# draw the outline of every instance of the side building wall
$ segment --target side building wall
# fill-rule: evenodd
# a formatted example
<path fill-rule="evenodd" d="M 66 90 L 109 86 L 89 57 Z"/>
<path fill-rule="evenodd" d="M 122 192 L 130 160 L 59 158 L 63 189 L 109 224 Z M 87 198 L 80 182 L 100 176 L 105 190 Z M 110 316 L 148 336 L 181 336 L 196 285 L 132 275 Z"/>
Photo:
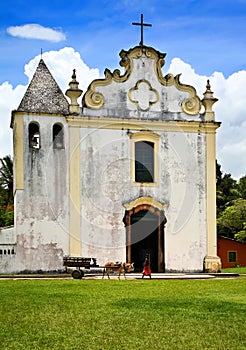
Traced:
<path fill-rule="evenodd" d="M 225 237 L 218 236 L 218 255 L 221 259 L 222 264 L 222 268 L 230 268 L 234 267 L 238 265 L 241 266 L 246 266 L 246 244 L 241 242 L 238 242 L 232 239 Z"/>
<path fill-rule="evenodd" d="M 3 274 L 11 273 L 15 270 L 16 262 L 16 238 L 13 225 L 12 227 L 0 228 L 0 273 Z"/>

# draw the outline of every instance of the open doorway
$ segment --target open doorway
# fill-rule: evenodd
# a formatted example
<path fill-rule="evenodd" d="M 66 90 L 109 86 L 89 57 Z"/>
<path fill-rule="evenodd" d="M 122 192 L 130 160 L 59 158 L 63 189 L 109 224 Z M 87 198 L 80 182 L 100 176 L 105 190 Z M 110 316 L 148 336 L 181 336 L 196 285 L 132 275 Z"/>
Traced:
<path fill-rule="evenodd" d="M 142 210 L 135 214 L 131 215 L 131 259 L 134 263 L 135 271 L 142 271 L 143 265 L 144 260 L 147 255 L 150 261 L 151 270 L 154 272 L 158 272 L 158 217 L 154 215 L 147 211 Z"/>
<path fill-rule="evenodd" d="M 135 271 L 138 272 L 142 271 L 144 260 L 147 255 L 149 257 L 151 266 L 152 272 L 164 272 L 165 268 L 164 263 L 164 225 L 166 221 L 163 211 L 160 210 L 149 205 L 142 205 L 125 212 L 124 220 L 126 227 L 126 236 L 127 246 L 126 248 L 127 262 L 134 262 Z"/>

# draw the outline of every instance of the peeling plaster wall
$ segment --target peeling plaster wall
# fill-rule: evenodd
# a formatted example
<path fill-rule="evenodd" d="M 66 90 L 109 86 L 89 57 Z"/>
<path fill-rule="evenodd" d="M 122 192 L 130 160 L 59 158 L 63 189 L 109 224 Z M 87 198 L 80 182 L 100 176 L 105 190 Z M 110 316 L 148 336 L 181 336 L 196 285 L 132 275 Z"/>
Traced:
<path fill-rule="evenodd" d="M 81 206 L 81 256 L 96 257 L 99 264 L 104 264 L 106 260 L 126 260 L 126 231 L 123 219 L 125 212 L 124 205 L 140 197 L 149 196 L 166 205 L 165 213 L 167 220 L 164 237 L 165 267 L 167 271 L 203 271 L 203 259 L 206 254 L 206 134 L 171 132 L 159 132 L 158 167 L 159 186 L 140 186 L 133 183 L 131 177 L 130 138 L 126 130 L 80 128 L 80 132 Z M 16 254 L 13 258 L 14 264 L 10 265 L 11 272 L 40 270 L 47 271 L 63 269 L 62 261 L 63 255 L 69 255 L 69 181 L 68 177 L 69 163 L 67 146 L 65 149 L 54 150 L 52 144 L 52 125 L 56 122 L 64 122 L 62 118 L 54 117 L 50 118 L 25 116 L 24 131 L 25 138 L 24 149 L 25 189 L 16 191 L 15 199 L 16 215 L 15 219 L 16 235 Z M 41 147 L 38 151 L 30 149 L 28 142 L 28 125 L 31 120 L 40 123 Z M 67 135 L 67 127 L 64 123 L 65 145 L 68 144 Z"/>
<path fill-rule="evenodd" d="M 186 91 L 180 91 L 174 86 L 165 86 L 161 85 L 156 73 L 155 70 L 154 60 L 144 56 L 139 59 L 133 59 L 133 64 L 134 68 L 126 81 L 119 83 L 115 81 L 111 81 L 109 85 L 97 86 L 95 91 L 103 96 L 103 104 L 100 109 L 100 116 L 104 117 L 129 118 L 146 120 L 187 120 L 187 114 L 183 111 L 181 106 L 183 101 L 189 97 L 189 93 Z M 98 109 L 83 108 L 83 114 L 89 116 L 98 116 Z M 188 116 L 188 120 L 198 121 L 203 119 L 203 115 L 199 113 Z M 139 92 L 139 87 L 143 83 L 147 91 Z M 137 103 L 143 99 L 147 106 L 141 108 L 141 104 Z M 155 101 L 153 104 L 149 105 L 149 99 Z M 150 94 L 149 89 L 153 92 Z M 135 85 L 139 82 L 139 86 Z"/>
<path fill-rule="evenodd" d="M 65 118 L 59 117 L 34 116 L 24 115 L 24 174 L 24 190 L 17 190 L 15 196 L 15 221 L 17 244 L 16 250 L 17 254 L 16 271 L 57 270 L 63 269 L 63 256 L 69 254 L 69 241 L 68 218 L 69 213 L 68 200 L 69 199 L 68 172 L 67 126 L 65 122 Z M 65 149 L 53 149 L 52 138 L 52 130 L 53 124 L 58 122 L 64 124 Z M 38 122 L 40 129 L 40 149 L 30 148 L 28 138 L 28 126 L 30 122 Z"/>
<path fill-rule="evenodd" d="M 125 213 L 123 204 L 143 196 L 149 196 L 167 205 L 165 213 L 167 218 L 164 241 L 166 270 L 175 271 L 189 270 L 194 271 L 201 271 L 203 267 L 203 259 L 206 253 L 206 199 L 205 172 L 206 168 L 205 159 L 205 135 L 199 135 L 195 133 L 181 133 L 175 132 L 161 133 L 158 153 L 159 185 L 155 187 L 148 186 L 142 187 L 132 184 L 130 166 L 130 139 L 125 130 L 81 129 L 81 226 L 82 256 L 97 256 L 100 264 L 108 260 L 126 260 L 126 248 L 125 244 L 126 234 L 123 218 Z"/>
<path fill-rule="evenodd" d="M 206 135 L 172 133 L 166 136 L 164 160 L 163 165 L 168 164 L 167 172 L 169 173 L 170 185 L 170 204 L 166 213 L 167 221 L 165 232 L 165 262 L 167 271 L 189 271 L 203 270 L 203 260 L 206 254 L 206 185 L 205 181 L 206 177 L 206 154 Z"/>
<path fill-rule="evenodd" d="M 159 180 L 156 186 L 141 186 L 134 184 L 131 178 L 130 139 L 126 130 L 113 130 L 107 125 L 108 130 L 102 129 L 81 129 L 81 231 L 82 251 L 83 255 L 100 257 L 100 264 L 108 260 L 126 260 L 126 230 L 122 221 L 125 213 L 124 203 L 128 203 L 140 197 L 149 196 L 166 205 L 165 214 L 168 221 L 165 228 L 164 247 L 165 265 L 166 271 L 202 271 L 204 258 L 206 253 L 206 135 L 197 133 L 192 125 L 193 121 L 204 121 L 204 115 L 199 113 L 201 102 L 198 97 L 194 99 L 190 98 L 196 94 L 192 87 L 185 87 L 176 80 L 175 84 L 171 83 L 166 85 L 161 83 L 162 78 L 157 74 L 157 67 L 154 56 L 147 55 L 144 48 L 139 56 L 136 52 L 131 64 L 131 73 L 125 80 L 123 75 L 115 79 L 107 78 L 94 86 L 98 101 L 90 99 L 83 109 L 81 117 L 118 118 L 131 119 L 131 123 L 128 132 L 133 133 L 141 128 L 141 121 L 149 122 L 150 128 L 154 133 L 156 121 L 176 121 L 177 131 L 155 132 L 160 135 L 158 154 L 158 176 Z M 182 132 L 178 129 L 179 121 L 189 121 L 190 132 Z M 189 115 L 185 111 L 183 103 L 188 103 Z M 97 103 L 101 98 L 101 105 L 97 110 Z M 136 118 L 136 131 L 132 122 Z M 163 131 L 167 124 L 163 123 Z M 197 108 L 192 109 L 197 102 Z"/>
<path fill-rule="evenodd" d="M 0 273 L 4 274 L 6 273 L 10 273 L 15 269 L 16 259 L 16 239 L 14 229 L 14 227 L 8 227 L 6 228 L 0 228 Z"/>
<path fill-rule="evenodd" d="M 84 95 L 85 99 L 80 116 L 59 117 L 58 112 L 67 115 L 67 100 L 60 93 L 42 60 L 30 89 L 33 95 L 26 94 L 18 113 L 28 110 L 30 114 L 17 114 L 14 118 L 24 118 L 24 190 L 22 176 L 15 194 L 15 244 L 16 253 L 4 268 L 10 272 L 29 271 L 50 271 L 63 269 L 63 256 L 73 254 L 97 258 L 100 265 L 107 260 L 126 261 L 126 229 L 123 220 L 125 213 L 124 205 L 142 197 L 151 197 L 165 206 L 165 215 L 167 219 L 164 236 L 164 258 L 166 271 L 203 271 L 203 258 L 206 254 L 206 200 L 206 134 L 196 132 L 198 122 L 204 122 L 204 114 L 200 114 L 201 101 L 197 96 L 194 88 L 183 85 L 177 77 L 164 80 L 157 68 L 163 56 L 154 51 L 149 55 L 144 47 L 140 56 L 138 52 L 139 48 L 135 48 L 127 54 L 133 54 L 131 72 L 124 76 L 109 73 L 105 80 L 95 81 Z M 158 134 L 157 164 L 158 180 L 154 186 L 134 183 L 132 178 L 131 141 L 130 133 L 141 132 L 141 121 L 145 122 L 144 131 Z M 52 128 L 55 123 L 61 123 L 64 128 L 64 149 L 54 149 L 52 142 Z M 38 123 L 40 130 L 40 149 L 29 148 L 28 127 L 30 122 Z M 18 140 L 15 134 L 15 150 L 18 154 L 19 163 L 18 172 L 22 166 L 22 119 L 18 119 Z M 129 130 L 119 130 L 118 118 L 124 118 L 123 127 L 127 128 L 129 118 Z M 42 78 L 48 74 L 50 92 L 48 93 Z M 68 128 L 81 128 L 69 131 L 74 139 L 69 140 Z M 90 128 L 98 118 L 98 129 Z M 80 143 L 79 148 L 71 149 L 75 145 L 72 141 Z M 185 125 L 184 129 L 178 128 L 180 121 Z M 43 115 L 51 110 L 54 114 Z M 40 102 L 42 109 L 37 109 Z M 39 96 L 44 94 L 45 100 Z M 83 120 L 83 116 L 87 121 L 87 125 Z M 104 119 L 107 124 L 101 123 Z"/>

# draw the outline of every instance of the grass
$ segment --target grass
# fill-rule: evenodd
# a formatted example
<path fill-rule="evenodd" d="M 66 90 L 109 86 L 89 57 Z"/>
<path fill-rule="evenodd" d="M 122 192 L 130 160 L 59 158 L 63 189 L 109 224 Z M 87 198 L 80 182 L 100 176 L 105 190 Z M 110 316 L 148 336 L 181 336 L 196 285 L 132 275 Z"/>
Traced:
<path fill-rule="evenodd" d="M 98 350 L 103 349 L 118 350 L 177 349 L 242 350 L 246 348 L 245 330 L 246 312 L 246 301 L 245 297 L 246 285 L 246 278 L 237 278 L 233 279 L 189 280 L 82 280 L 0 280 L 0 301 L 1 305 L 0 322 L 0 339 L 1 349 L 41 349 Z"/>
<path fill-rule="evenodd" d="M 222 272 L 227 273 L 237 273 L 241 275 L 244 274 L 246 274 L 246 267 L 236 267 L 232 268 L 226 268 L 222 269 Z"/>

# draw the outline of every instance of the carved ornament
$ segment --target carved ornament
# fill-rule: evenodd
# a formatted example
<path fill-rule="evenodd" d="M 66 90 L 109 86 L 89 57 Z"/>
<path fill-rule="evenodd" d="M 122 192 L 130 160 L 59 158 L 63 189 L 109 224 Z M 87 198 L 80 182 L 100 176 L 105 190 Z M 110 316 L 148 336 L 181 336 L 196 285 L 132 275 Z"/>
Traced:
<path fill-rule="evenodd" d="M 128 211 L 141 205 L 147 205 L 151 206 L 160 210 L 164 210 L 167 205 L 155 200 L 154 198 L 145 196 L 147 197 L 140 197 L 128 203 L 123 204 L 123 205 L 127 211 L 128 209 Z"/>
<path fill-rule="evenodd" d="M 151 85 L 147 80 L 143 79 L 137 82 L 135 86 L 128 91 L 128 94 L 129 100 L 137 105 L 139 109 L 146 111 L 150 108 L 150 106 L 157 102 L 159 99 L 159 95 L 156 89 L 153 89 Z"/>
<path fill-rule="evenodd" d="M 165 63 L 165 58 L 166 54 L 158 51 L 151 47 L 143 46 L 136 46 L 128 51 L 122 50 L 119 54 L 121 58 L 120 62 L 120 66 L 124 67 L 125 71 L 121 76 L 119 69 L 114 70 L 113 73 L 108 69 L 105 70 L 105 79 L 95 79 L 90 85 L 83 98 L 83 106 L 89 108 L 98 109 L 102 107 L 104 103 L 104 98 L 102 94 L 96 91 L 96 88 L 100 86 L 107 86 L 113 82 L 122 83 L 129 79 L 134 67 L 133 59 L 139 59 L 144 56 L 154 61 L 154 68 L 157 78 L 161 85 L 168 87 L 174 85 L 177 89 L 188 93 L 189 97 L 183 101 L 181 107 L 184 112 L 189 115 L 195 115 L 199 113 L 201 106 L 201 101 L 197 95 L 196 90 L 193 86 L 182 84 L 179 80 L 181 74 L 174 76 L 170 73 L 164 76 L 162 73 L 162 68 Z M 132 102 L 136 103 L 133 97 Z"/>

